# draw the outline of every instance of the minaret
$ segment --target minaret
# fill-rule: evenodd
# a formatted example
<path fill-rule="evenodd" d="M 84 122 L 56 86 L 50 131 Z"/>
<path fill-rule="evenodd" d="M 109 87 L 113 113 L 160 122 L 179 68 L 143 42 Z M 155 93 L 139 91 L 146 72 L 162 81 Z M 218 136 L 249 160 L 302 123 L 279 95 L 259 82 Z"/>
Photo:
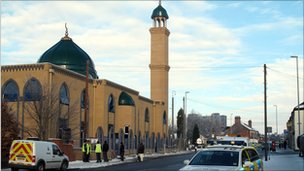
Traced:
<path fill-rule="evenodd" d="M 151 53 L 150 66 L 149 64 L 150 69 L 151 99 L 155 101 L 161 101 L 165 103 L 165 109 L 168 114 L 168 73 L 170 68 L 168 64 L 168 38 L 170 33 L 166 26 L 166 22 L 168 18 L 169 18 L 165 9 L 161 6 L 161 2 L 160 0 L 158 7 L 154 9 L 152 14 L 151 19 L 153 19 L 153 26 L 150 30 L 151 38 Z"/>

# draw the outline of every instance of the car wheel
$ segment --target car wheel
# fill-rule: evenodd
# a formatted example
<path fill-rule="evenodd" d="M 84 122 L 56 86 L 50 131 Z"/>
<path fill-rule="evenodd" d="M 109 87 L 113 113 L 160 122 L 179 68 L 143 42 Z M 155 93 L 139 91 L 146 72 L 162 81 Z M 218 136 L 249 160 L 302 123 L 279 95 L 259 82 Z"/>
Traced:
<path fill-rule="evenodd" d="M 40 171 L 44 171 L 45 170 L 45 166 L 44 163 L 40 162 L 37 164 L 37 169 L 35 170 Z"/>
<path fill-rule="evenodd" d="M 68 167 L 68 162 L 67 161 L 63 161 L 63 162 L 60 169 L 62 171 L 66 171 Z"/>

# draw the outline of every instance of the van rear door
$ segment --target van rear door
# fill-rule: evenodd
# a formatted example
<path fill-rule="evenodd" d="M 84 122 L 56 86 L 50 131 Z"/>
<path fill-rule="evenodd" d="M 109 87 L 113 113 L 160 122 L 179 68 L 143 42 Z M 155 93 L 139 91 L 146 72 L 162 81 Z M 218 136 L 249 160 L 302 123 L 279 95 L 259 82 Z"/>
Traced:
<path fill-rule="evenodd" d="M 33 154 L 33 150 L 34 146 L 33 142 L 22 141 L 18 141 L 14 140 L 12 144 L 10 150 L 9 163 L 15 164 L 28 165 L 34 165 L 35 161 L 35 158 Z"/>

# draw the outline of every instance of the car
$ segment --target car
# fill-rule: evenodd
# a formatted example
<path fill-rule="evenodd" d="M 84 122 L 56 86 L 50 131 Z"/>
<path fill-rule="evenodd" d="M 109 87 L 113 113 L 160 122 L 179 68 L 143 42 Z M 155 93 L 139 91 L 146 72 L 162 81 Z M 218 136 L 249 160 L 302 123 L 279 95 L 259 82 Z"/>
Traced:
<path fill-rule="evenodd" d="M 60 149 L 55 143 L 46 141 L 32 140 L 14 140 L 11 145 L 10 149 L 9 160 L 9 166 L 12 171 L 16 171 L 20 169 L 33 169 L 39 171 L 43 171 L 46 169 L 59 169 L 63 171 L 67 170 L 69 163 L 69 159 Z"/>
<path fill-rule="evenodd" d="M 178 171 L 190 171 L 201 170 L 199 171 L 208 170 L 216 170 L 220 171 L 221 170 L 225 171 L 230 170 L 263 170 L 263 163 L 257 152 L 254 147 L 245 146 L 227 145 L 214 145 L 197 152 L 190 160 L 185 160 L 184 162 L 185 166 Z"/>

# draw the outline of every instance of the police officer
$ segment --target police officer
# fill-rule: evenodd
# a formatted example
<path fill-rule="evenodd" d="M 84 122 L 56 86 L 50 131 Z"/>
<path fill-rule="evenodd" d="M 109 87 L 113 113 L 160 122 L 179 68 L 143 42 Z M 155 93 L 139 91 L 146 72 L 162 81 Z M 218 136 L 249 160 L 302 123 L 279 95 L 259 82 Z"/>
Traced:
<path fill-rule="evenodd" d="M 95 149 L 96 157 L 96 161 L 97 159 L 96 163 L 100 163 L 101 161 L 101 155 L 102 149 L 101 145 L 99 141 L 97 141 Z"/>
<path fill-rule="evenodd" d="M 89 162 L 90 158 L 91 146 L 91 144 L 89 140 L 87 140 L 86 147 L 86 162 Z"/>
<path fill-rule="evenodd" d="M 86 155 L 87 151 L 86 153 L 87 147 L 87 142 L 86 144 L 87 140 L 85 140 L 82 146 L 83 160 L 83 162 L 87 162 L 86 159 Z"/>

